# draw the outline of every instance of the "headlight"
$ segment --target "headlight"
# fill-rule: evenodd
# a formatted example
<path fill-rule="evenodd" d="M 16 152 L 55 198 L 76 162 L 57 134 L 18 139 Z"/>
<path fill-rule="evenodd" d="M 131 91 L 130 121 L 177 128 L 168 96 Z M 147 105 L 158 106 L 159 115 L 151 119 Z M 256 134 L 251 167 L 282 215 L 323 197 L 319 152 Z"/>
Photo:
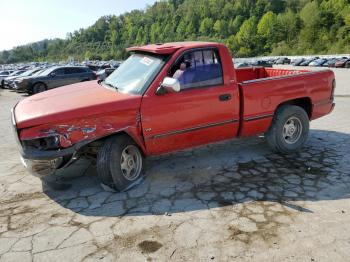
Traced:
<path fill-rule="evenodd" d="M 24 140 L 23 143 L 25 147 L 33 147 L 42 150 L 49 150 L 58 149 L 60 146 L 59 136 L 50 136 L 49 137 L 45 137 L 31 140 Z"/>
<path fill-rule="evenodd" d="M 20 79 L 17 80 L 19 84 L 28 82 L 28 79 L 22 79 L 24 78 Z"/>
<path fill-rule="evenodd" d="M 21 79 L 18 79 L 20 80 L 16 80 L 15 83 L 18 84 L 23 82 L 25 80 Z"/>

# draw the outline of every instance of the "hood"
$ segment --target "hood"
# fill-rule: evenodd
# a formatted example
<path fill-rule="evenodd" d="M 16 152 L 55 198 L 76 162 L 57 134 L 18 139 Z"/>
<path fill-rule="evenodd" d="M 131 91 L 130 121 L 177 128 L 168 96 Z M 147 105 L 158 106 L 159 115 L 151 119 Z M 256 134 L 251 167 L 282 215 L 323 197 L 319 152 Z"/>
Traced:
<path fill-rule="evenodd" d="M 58 88 L 43 92 L 24 99 L 17 104 L 15 108 L 15 116 L 18 129 L 50 123 L 55 123 L 67 120 L 74 119 L 111 112 L 135 109 L 136 111 L 140 106 L 142 96 L 121 93 L 115 90 L 104 87 L 98 84 L 97 81 L 89 81 Z"/>
<path fill-rule="evenodd" d="M 9 80 L 7 81 L 13 80 L 20 77 L 21 76 L 8 76 L 10 77 L 6 77 L 5 80 Z"/>

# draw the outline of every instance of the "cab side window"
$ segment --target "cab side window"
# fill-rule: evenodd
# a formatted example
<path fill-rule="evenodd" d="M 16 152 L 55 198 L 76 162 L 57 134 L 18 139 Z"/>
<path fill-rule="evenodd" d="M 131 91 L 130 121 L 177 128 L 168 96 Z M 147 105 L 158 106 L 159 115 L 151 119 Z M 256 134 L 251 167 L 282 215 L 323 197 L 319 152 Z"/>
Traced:
<path fill-rule="evenodd" d="M 81 68 L 71 68 L 71 70 L 74 74 L 78 74 L 85 73 L 85 70 Z"/>
<path fill-rule="evenodd" d="M 65 71 L 65 75 L 75 74 L 76 73 L 74 69 L 75 68 L 65 68 L 64 71 Z"/>
<path fill-rule="evenodd" d="M 61 69 L 58 69 L 54 71 L 55 75 L 60 76 L 64 75 L 65 74 L 65 70 L 63 68 L 59 68 Z"/>
<path fill-rule="evenodd" d="M 223 84 L 223 77 L 221 61 L 220 61 L 218 53 L 216 49 L 209 49 L 205 50 L 201 50 L 189 52 L 185 53 L 174 65 L 169 72 L 169 76 L 178 79 L 182 90 L 201 87 L 205 87 L 219 85 Z"/>

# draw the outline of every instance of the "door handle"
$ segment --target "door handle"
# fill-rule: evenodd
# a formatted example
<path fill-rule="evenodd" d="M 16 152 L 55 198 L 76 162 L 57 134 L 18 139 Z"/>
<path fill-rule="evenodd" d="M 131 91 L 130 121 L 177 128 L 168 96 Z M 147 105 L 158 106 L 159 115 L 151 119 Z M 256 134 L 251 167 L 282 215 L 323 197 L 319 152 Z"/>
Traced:
<path fill-rule="evenodd" d="M 219 100 L 222 101 L 227 101 L 231 99 L 231 94 L 223 94 L 219 96 Z"/>

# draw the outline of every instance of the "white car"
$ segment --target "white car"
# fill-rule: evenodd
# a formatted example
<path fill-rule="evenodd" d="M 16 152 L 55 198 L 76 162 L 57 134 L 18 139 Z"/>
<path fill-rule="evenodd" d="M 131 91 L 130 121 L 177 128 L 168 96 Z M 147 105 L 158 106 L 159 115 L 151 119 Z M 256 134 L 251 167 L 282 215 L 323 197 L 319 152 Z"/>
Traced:
<path fill-rule="evenodd" d="M 4 79 L 10 75 L 13 71 L 11 70 L 2 70 L 4 71 L 0 71 L 0 86 L 3 87 L 3 83 Z"/>
<path fill-rule="evenodd" d="M 0 79 L 1 87 L 4 88 L 5 88 L 5 79 L 9 77 L 16 76 L 17 76 L 23 73 L 24 72 L 26 71 L 24 70 L 18 70 L 14 71 L 7 75 L 5 75 Z"/>

